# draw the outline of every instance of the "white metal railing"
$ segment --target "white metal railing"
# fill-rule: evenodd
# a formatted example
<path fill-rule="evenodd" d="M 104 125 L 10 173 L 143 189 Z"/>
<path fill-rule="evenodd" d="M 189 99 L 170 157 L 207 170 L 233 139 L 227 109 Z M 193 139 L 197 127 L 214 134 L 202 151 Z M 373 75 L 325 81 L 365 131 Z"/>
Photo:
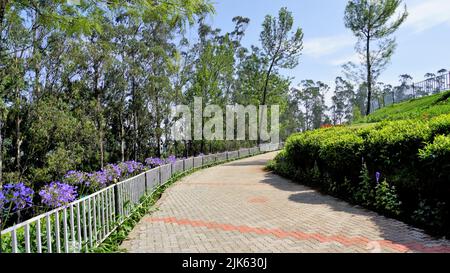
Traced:
<path fill-rule="evenodd" d="M 40 215 L 1 231 L 0 251 L 4 252 L 21 253 L 61 253 L 86 252 L 99 245 L 127 219 L 142 202 L 143 198 L 154 192 L 161 186 L 168 182 L 173 175 L 211 164 L 215 162 L 223 162 L 261 153 L 262 151 L 277 150 L 282 146 L 280 144 L 266 146 L 263 150 L 258 147 L 222 153 L 213 154 L 179 160 L 174 163 L 161 166 L 147 171 L 136 176 L 110 186 L 73 202 L 65 206 Z"/>

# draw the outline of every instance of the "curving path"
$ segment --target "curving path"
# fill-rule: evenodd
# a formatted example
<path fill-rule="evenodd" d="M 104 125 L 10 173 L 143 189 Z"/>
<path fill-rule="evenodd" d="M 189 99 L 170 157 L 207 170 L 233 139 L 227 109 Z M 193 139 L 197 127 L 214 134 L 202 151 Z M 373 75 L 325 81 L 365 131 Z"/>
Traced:
<path fill-rule="evenodd" d="M 386 218 L 375 213 L 319 193 L 307 187 L 297 184 L 265 171 L 263 166 L 277 153 L 268 153 L 203 170 L 186 177 L 166 191 L 157 204 L 158 209 L 142 219 L 121 247 L 130 252 L 256 252 L 260 253 L 279 252 L 450 252 L 450 241 L 432 239 L 422 232 L 396 220 Z"/>

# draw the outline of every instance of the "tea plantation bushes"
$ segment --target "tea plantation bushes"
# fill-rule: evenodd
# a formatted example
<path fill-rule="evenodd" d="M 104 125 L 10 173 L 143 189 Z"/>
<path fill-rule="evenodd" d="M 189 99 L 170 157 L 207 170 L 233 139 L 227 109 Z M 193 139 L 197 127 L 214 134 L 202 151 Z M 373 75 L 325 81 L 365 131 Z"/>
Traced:
<path fill-rule="evenodd" d="M 357 123 L 378 122 L 385 120 L 393 120 L 416 119 L 420 118 L 423 119 L 429 119 L 440 115 L 450 113 L 450 91 L 442 93 L 415 99 L 381 108 L 373 113 L 357 121 Z"/>
<path fill-rule="evenodd" d="M 361 127 L 361 126 L 336 127 L 317 130 L 291 136 L 286 142 L 285 148 L 268 167 L 279 173 L 352 202 L 360 204 L 385 214 L 398 217 L 435 232 L 450 234 L 450 225 L 443 220 L 450 210 L 450 115 L 443 115 L 429 120 L 410 120 L 386 121 Z"/>

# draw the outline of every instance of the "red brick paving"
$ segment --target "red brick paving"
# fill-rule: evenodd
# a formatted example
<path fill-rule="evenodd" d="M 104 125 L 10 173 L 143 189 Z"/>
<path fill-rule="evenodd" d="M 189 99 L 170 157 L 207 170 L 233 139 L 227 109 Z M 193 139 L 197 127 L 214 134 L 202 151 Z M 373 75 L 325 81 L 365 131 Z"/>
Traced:
<path fill-rule="evenodd" d="M 272 235 L 281 238 L 292 237 L 299 240 L 309 240 L 314 239 L 322 243 L 331 242 L 335 242 L 345 246 L 358 245 L 366 247 L 369 242 L 372 242 L 368 238 L 356 237 L 347 237 L 342 235 L 328 236 L 317 233 L 308 234 L 300 231 L 286 231 L 278 229 L 268 229 L 245 226 L 236 226 L 228 224 L 223 224 L 211 223 L 186 219 L 162 218 L 146 218 L 145 222 L 161 222 L 179 225 L 186 225 L 196 227 L 206 227 L 212 229 L 217 229 L 225 231 L 237 231 L 243 233 L 255 233 L 261 235 Z M 413 251 L 428 252 L 441 252 L 450 253 L 450 247 L 428 247 L 419 243 L 396 244 L 388 240 L 382 240 L 378 241 L 373 241 L 373 242 L 396 251 L 403 252 Z"/>
<path fill-rule="evenodd" d="M 157 205 L 159 210 L 143 218 L 121 246 L 130 252 L 278 252 L 345 252 L 450 252 L 450 244 L 448 240 L 432 238 L 420 230 L 411 227 L 399 221 L 385 217 L 329 196 L 323 195 L 311 189 L 264 171 L 264 164 L 276 154 L 271 153 L 226 164 L 197 172 L 185 178 L 166 191 Z"/>

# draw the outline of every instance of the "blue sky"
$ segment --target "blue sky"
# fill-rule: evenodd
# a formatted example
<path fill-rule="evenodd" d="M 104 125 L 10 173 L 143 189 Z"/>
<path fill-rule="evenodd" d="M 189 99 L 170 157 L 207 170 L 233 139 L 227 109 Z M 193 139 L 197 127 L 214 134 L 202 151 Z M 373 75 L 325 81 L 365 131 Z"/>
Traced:
<path fill-rule="evenodd" d="M 259 35 L 261 31 L 261 25 L 266 14 L 276 15 L 281 7 L 287 7 L 294 14 L 294 25 L 302 27 L 304 32 L 304 49 L 298 68 L 282 71 L 283 74 L 295 78 L 291 84 L 295 85 L 304 79 L 320 80 L 331 85 L 337 75 L 341 75 L 341 65 L 350 60 L 355 60 L 354 45 L 356 41 L 351 32 L 344 27 L 343 16 L 347 0 L 213 0 L 217 13 L 206 21 L 210 24 L 225 31 L 231 31 L 233 27 L 232 18 L 237 15 L 249 17 L 251 21 L 243 42 L 245 46 L 255 45 L 260 46 Z M 390 64 L 379 80 L 386 83 L 398 84 L 398 75 L 406 73 L 412 75 L 415 81 L 421 81 L 426 72 L 435 72 L 442 68 L 450 69 L 450 0 L 404 0 L 410 14 L 408 19 L 395 35 L 397 37 L 398 47 Z"/>

